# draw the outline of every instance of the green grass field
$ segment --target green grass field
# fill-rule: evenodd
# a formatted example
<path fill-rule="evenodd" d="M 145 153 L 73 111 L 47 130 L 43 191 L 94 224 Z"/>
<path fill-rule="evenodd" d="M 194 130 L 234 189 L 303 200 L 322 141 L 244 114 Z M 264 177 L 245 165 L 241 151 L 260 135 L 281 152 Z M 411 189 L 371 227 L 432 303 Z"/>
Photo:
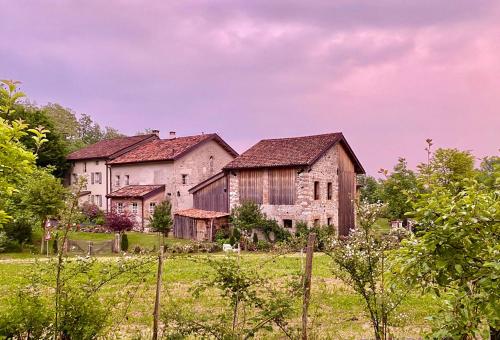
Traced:
<path fill-rule="evenodd" d="M 318 252 L 314 258 L 311 305 L 310 309 L 311 339 L 349 339 L 372 338 L 369 320 L 363 309 L 363 302 L 359 296 L 332 275 L 329 257 Z M 196 299 L 192 298 L 190 289 L 211 274 L 211 269 L 200 258 L 205 256 L 218 257 L 226 256 L 222 254 L 200 255 L 170 257 L 165 262 L 163 277 L 164 282 L 162 300 L 165 309 L 175 301 L 181 302 L 183 309 L 193 313 L 210 315 L 213 311 L 220 310 L 225 303 L 212 288 Z M 145 338 L 149 337 L 153 311 L 156 267 L 152 262 L 143 282 L 134 287 L 134 299 L 123 321 L 108 331 L 114 334 L 120 334 L 121 338 L 131 338 L 141 333 Z M 254 267 L 272 283 L 279 284 L 301 271 L 303 260 L 300 254 L 290 254 L 275 258 L 273 254 L 243 253 L 240 259 L 245 266 Z M 392 329 L 396 338 L 419 338 L 429 326 L 424 318 L 436 306 L 431 297 L 421 297 L 414 294 L 400 307 L 398 325 Z M 35 261 L 26 257 L 21 259 L 12 257 L 0 259 L 0 291 L 9 293 L 0 296 L 0 309 L 4 307 L 9 294 L 13 294 L 17 288 L 27 284 L 26 274 Z M 125 291 L 127 278 L 121 278 L 106 288 L 107 292 Z M 295 315 L 291 324 L 300 325 L 300 299 L 295 306 Z M 116 261 L 118 257 L 100 257 L 98 261 Z M 281 333 L 277 332 L 272 335 L 258 338 L 282 338 Z M 147 235 L 149 244 L 155 244 L 155 235 Z M 95 240 L 95 235 L 81 235 Z M 136 235 L 142 240 L 142 236 Z"/>

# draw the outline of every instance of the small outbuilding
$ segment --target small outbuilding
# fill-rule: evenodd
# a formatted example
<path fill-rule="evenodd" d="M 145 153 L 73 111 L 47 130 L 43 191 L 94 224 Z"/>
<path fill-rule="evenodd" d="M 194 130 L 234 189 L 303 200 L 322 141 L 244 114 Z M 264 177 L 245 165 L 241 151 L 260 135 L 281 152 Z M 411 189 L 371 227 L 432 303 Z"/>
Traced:
<path fill-rule="evenodd" d="M 174 218 L 174 229 L 173 227 L 174 236 L 178 238 L 189 239 L 199 241 L 213 241 L 215 237 L 215 233 L 219 230 L 229 227 L 229 213 L 196 209 L 187 209 L 175 213 Z"/>

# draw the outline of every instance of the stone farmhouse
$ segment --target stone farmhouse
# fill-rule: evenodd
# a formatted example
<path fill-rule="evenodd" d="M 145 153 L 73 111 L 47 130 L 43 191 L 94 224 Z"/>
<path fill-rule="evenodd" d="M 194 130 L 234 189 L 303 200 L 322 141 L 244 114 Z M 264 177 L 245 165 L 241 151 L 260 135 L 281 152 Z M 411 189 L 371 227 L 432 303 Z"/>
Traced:
<path fill-rule="evenodd" d="M 70 167 L 66 181 L 67 184 L 76 184 L 81 176 L 86 178 L 86 186 L 79 200 L 81 204 L 86 201 L 94 203 L 103 210 L 108 210 L 108 202 L 105 196 L 111 192 L 109 184 L 110 175 L 109 170 L 106 164 L 109 161 L 148 142 L 158 139 L 158 131 L 152 131 L 155 133 L 138 136 L 117 138 L 108 140 L 104 140 L 71 153 L 66 157 L 70 163 Z"/>
<path fill-rule="evenodd" d="M 354 203 L 357 188 L 356 175 L 364 173 L 364 169 L 347 142 L 342 133 L 327 134 L 303 137 L 262 140 L 235 159 L 224 166 L 223 171 L 190 189 L 194 199 L 194 208 L 198 209 L 228 212 L 234 207 L 246 201 L 258 203 L 269 217 L 275 219 L 285 228 L 293 229 L 298 221 L 303 221 L 311 225 L 337 225 L 339 235 L 346 235 L 354 225 Z"/>
<path fill-rule="evenodd" d="M 138 223 L 143 228 L 147 226 L 147 220 L 157 204 L 167 198 L 172 204 L 172 211 L 176 212 L 193 208 L 193 197 L 189 192 L 189 188 L 221 171 L 223 167 L 239 155 L 224 141 L 216 134 L 204 134 L 192 136 L 180 137 L 171 134 L 169 139 L 156 139 L 142 145 L 107 162 L 109 170 L 110 192 L 107 197 L 111 199 L 111 204 L 118 212 L 127 211 L 135 215 Z"/>

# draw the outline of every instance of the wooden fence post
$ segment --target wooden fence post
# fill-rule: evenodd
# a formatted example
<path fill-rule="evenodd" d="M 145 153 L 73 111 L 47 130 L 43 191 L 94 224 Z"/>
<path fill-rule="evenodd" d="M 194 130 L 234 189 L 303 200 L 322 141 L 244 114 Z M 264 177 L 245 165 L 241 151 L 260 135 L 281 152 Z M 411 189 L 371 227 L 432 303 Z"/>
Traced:
<path fill-rule="evenodd" d="M 160 245 L 160 252 L 158 258 L 158 269 L 157 273 L 156 292 L 154 311 L 153 315 L 154 317 L 153 330 L 153 334 L 152 338 L 153 340 L 157 340 L 158 338 L 158 328 L 159 320 L 160 306 L 161 284 L 162 275 L 163 259 L 163 255 L 164 247 Z"/>
<path fill-rule="evenodd" d="M 312 269 L 312 264 L 314 248 L 315 238 L 316 237 L 315 233 L 311 233 L 308 237 L 306 252 L 306 260 L 304 276 L 303 285 L 303 297 L 302 320 L 302 339 L 307 340 L 307 332 L 308 310 L 310 298 L 311 283 Z"/>

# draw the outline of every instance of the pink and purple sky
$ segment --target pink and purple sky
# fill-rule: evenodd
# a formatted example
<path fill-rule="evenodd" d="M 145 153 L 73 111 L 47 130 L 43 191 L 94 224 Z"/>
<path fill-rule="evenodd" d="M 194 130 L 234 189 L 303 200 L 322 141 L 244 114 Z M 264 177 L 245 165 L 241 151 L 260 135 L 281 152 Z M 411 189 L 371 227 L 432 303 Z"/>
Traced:
<path fill-rule="evenodd" d="M 261 139 L 342 131 L 369 173 L 375 176 L 379 167 L 391 168 L 400 156 L 406 157 L 412 166 L 425 158 L 425 138 L 433 138 L 436 146 L 469 149 L 478 157 L 497 154 L 500 146 L 500 0 L 421 0 L 415 1 L 385 0 L 275 1 L 266 0 L 198 1 L 56 1 L 0 0 L 0 78 L 22 80 L 22 88 L 35 103 L 57 102 L 80 113 L 88 113 L 102 125 L 110 125 L 129 135 L 146 128 L 158 128 L 165 138 L 172 129 L 180 135 L 217 132 L 240 153 Z"/>

